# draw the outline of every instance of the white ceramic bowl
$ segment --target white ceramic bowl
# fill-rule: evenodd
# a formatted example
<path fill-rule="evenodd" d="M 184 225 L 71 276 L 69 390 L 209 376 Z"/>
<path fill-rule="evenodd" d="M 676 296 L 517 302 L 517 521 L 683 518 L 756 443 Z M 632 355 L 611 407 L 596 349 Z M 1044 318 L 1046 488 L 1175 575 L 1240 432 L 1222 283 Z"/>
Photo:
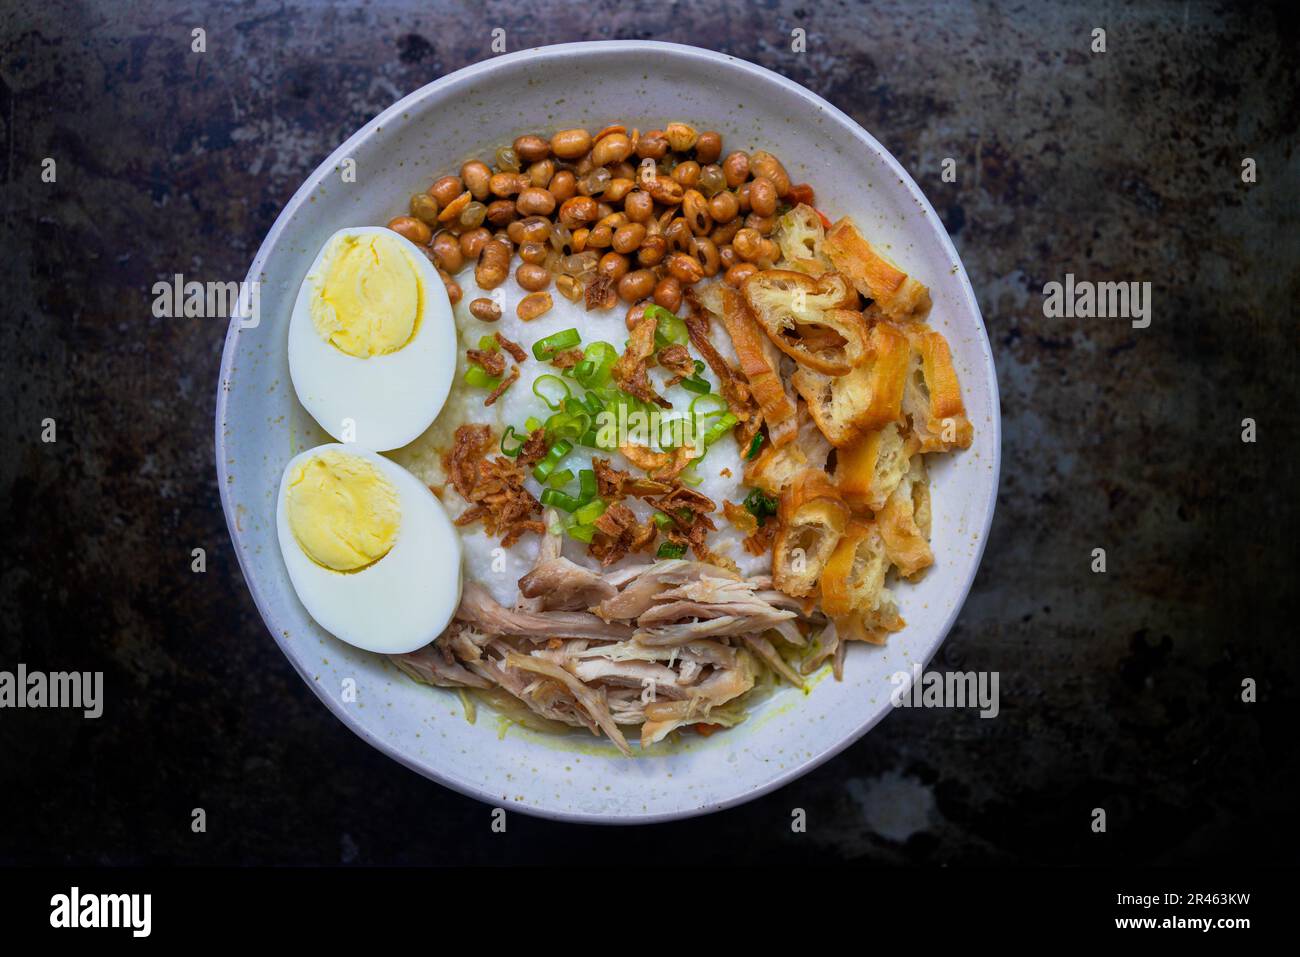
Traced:
<path fill-rule="evenodd" d="M 884 147 L 836 108 L 793 82 L 750 63 L 700 49 L 654 42 L 620 41 L 558 45 L 501 56 L 445 76 L 402 99 L 353 135 L 311 174 L 278 218 L 251 265 L 248 280 L 261 282 L 261 323 L 250 329 L 232 321 L 223 353 L 216 416 L 216 455 L 223 506 L 243 574 L 270 632 L 311 688 L 344 723 L 372 745 L 428 778 L 498 806 L 553 818 L 593 822 L 651 822 L 711 812 L 755 798 L 812 769 L 861 737 L 890 711 L 891 674 L 929 660 L 954 622 L 975 575 L 993 514 L 999 471 L 1000 428 L 997 386 L 990 346 L 968 279 L 942 224 L 916 184 Z M 975 436 L 973 448 L 933 465 L 935 566 L 918 586 L 900 585 L 897 596 L 908 625 L 883 648 L 856 645 L 849 650 L 843 683 L 825 677 L 807 696 L 787 688 L 767 700 L 740 727 L 648 756 L 625 759 L 603 740 L 570 736 L 550 738 L 512 727 L 504 737 L 489 711 L 468 725 L 455 694 L 415 684 L 382 658 L 344 646 L 312 622 L 293 593 L 276 541 L 275 496 L 282 467 L 294 452 L 328 440 L 296 403 L 287 368 L 286 334 L 295 292 L 325 238 L 344 225 L 382 224 L 405 211 L 407 198 L 433 178 L 524 133 L 621 122 L 649 129 L 675 119 L 722 132 L 726 148 L 766 148 L 781 157 L 795 180 L 814 184 L 818 205 L 833 218 L 850 213 L 869 237 L 930 287 L 934 304 L 930 322 L 949 339 Z M 341 181 L 346 159 L 355 160 L 356 182 Z"/>

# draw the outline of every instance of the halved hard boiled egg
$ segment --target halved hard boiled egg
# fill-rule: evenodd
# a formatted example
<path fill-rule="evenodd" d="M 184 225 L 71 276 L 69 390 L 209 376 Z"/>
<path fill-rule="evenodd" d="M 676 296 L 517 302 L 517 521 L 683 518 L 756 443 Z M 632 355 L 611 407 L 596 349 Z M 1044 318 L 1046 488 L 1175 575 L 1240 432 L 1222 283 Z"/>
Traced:
<path fill-rule="evenodd" d="M 405 469 L 375 453 L 351 445 L 329 444 L 301 453 L 289 461 L 282 478 L 277 503 L 278 540 L 294 589 L 311 617 L 339 639 L 367 651 L 395 654 L 413 651 L 431 643 L 449 624 L 461 598 L 461 540 L 442 505 L 430 490 Z"/>
<path fill-rule="evenodd" d="M 337 232 L 325 243 L 301 285 L 290 321 L 288 351 L 291 380 L 301 403 L 331 437 L 376 451 L 398 448 L 418 437 L 435 419 L 446 400 L 455 371 L 457 347 L 456 331 L 445 286 L 431 263 L 411 241 L 384 227 L 348 227 Z"/>

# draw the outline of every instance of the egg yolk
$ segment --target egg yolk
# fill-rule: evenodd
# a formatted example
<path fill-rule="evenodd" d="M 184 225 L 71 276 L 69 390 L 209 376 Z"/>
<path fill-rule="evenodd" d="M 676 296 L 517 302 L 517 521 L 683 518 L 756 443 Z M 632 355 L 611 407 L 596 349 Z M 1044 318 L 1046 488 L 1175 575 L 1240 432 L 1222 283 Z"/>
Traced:
<path fill-rule="evenodd" d="M 312 560 L 326 568 L 342 572 L 359 570 L 383 558 L 393 548 L 400 523 L 399 499 L 395 487 L 373 464 L 361 457 L 329 451 L 307 459 L 294 470 L 287 492 L 287 513 L 290 530 L 301 548 Z"/>
<path fill-rule="evenodd" d="M 374 234 L 342 237 L 327 256 L 323 279 L 317 283 L 310 307 L 312 322 L 323 339 L 348 355 L 363 358 L 394 352 L 405 346 L 414 335 L 421 310 L 421 287 L 419 277 L 409 255 L 395 235 Z"/>

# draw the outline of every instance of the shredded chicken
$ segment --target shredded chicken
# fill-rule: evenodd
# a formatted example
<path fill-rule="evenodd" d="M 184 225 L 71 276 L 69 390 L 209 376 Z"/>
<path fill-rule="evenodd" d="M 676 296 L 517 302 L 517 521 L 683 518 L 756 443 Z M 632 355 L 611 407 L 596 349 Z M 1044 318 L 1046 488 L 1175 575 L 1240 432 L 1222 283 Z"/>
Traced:
<path fill-rule="evenodd" d="M 581 727 L 608 737 L 625 754 L 632 753 L 622 728 L 640 726 L 640 746 L 649 747 L 676 730 L 697 725 L 712 730 L 742 721 L 744 712 L 729 704 L 754 689 L 758 674 L 769 670 L 797 687 L 804 681 L 776 646 L 782 643 L 796 649 L 805 644 L 799 624 L 814 626 L 819 616 L 801 603 L 773 590 L 768 576 L 745 579 L 725 567 L 697 561 L 664 560 L 599 571 L 563 557 L 561 536 L 550 532 L 541 539 L 534 567 L 519 580 L 520 602 L 514 609 L 501 605 L 482 584 L 466 582 L 454 622 L 437 640 L 417 652 L 390 657 L 399 668 L 423 683 L 480 692 L 489 703 L 514 702 L 523 707 L 529 725 Z M 606 510 L 611 531 L 636 521 L 627 508 L 616 504 Z M 815 643 L 811 652 L 828 657 L 836 651 Z M 819 633 L 834 636 L 833 624 Z"/>
<path fill-rule="evenodd" d="M 623 753 L 630 756 L 631 750 L 609 711 L 602 692 L 588 685 L 560 666 L 533 656 L 512 652 L 506 656 L 506 666 L 542 674 L 560 682 L 571 692 L 587 713 Z"/>
<path fill-rule="evenodd" d="M 584 612 L 530 612 L 508 609 L 498 603 L 482 585 L 472 582 L 466 582 L 456 616 L 459 621 L 472 625 L 484 633 L 528 638 L 534 641 L 546 641 L 553 637 L 583 637 L 607 640 L 623 640 L 631 637 L 632 629 L 627 625 L 607 623 L 595 615 Z"/>
<path fill-rule="evenodd" d="M 804 683 L 801 676 L 785 661 L 770 641 L 761 635 L 747 634 L 744 639 L 763 661 L 792 685 L 804 691 Z"/>
<path fill-rule="evenodd" d="M 616 595 L 618 590 L 606 581 L 599 573 L 579 565 L 563 557 L 554 557 L 540 563 L 519 580 L 520 593 L 525 597 L 540 599 L 541 610 L 584 610 Z"/>
<path fill-rule="evenodd" d="M 463 631 L 468 630 L 465 626 L 455 625 L 426 647 L 410 653 L 390 656 L 391 660 L 406 673 L 416 680 L 427 684 L 444 687 L 466 687 L 487 688 L 491 684 L 480 676 L 466 669 L 456 658 L 457 653 L 471 660 L 477 660 L 480 651 L 472 641 L 458 642 Z"/>

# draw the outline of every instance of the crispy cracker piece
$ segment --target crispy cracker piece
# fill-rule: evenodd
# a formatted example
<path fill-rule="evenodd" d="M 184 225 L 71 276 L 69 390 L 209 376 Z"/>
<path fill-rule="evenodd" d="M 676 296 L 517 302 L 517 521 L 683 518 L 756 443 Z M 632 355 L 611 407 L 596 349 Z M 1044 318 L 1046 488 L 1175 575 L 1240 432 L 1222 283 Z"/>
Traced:
<path fill-rule="evenodd" d="M 844 447 L 854 442 L 863 434 L 900 419 L 912 352 L 908 336 L 891 324 L 880 322 L 871 329 L 866 360 L 843 376 L 827 376 L 810 369 L 798 369 L 791 378 L 795 388 L 808 404 L 810 413 L 825 436 L 835 447 Z"/>
<path fill-rule="evenodd" d="M 803 597 L 811 593 L 816 586 L 824 565 L 834 551 L 850 517 L 850 513 L 838 491 L 821 469 L 808 469 L 798 475 L 782 494 L 778 515 L 782 527 L 775 538 L 772 563 L 773 582 L 776 588 L 789 595 Z"/>
<path fill-rule="evenodd" d="M 769 430 L 773 445 L 780 446 L 793 440 L 797 425 L 794 421 L 796 412 L 795 401 L 780 375 L 778 353 L 757 322 L 743 295 L 725 285 L 721 290 L 722 321 L 731 339 L 738 358 L 740 370 L 748 382 L 750 394 L 757 403 Z"/>
<path fill-rule="evenodd" d="M 792 481 L 796 475 L 808 468 L 825 469 L 831 449 L 829 444 L 810 415 L 805 404 L 800 403 L 795 417 L 796 427 L 794 440 L 779 448 L 772 444 L 765 447 L 754 461 L 745 464 L 744 480 L 747 485 L 759 488 L 772 495 L 779 495 Z"/>
<path fill-rule="evenodd" d="M 706 305 L 702 297 L 696 295 L 693 287 L 688 287 L 684 293 L 689 309 L 688 315 L 684 320 L 691 343 L 721 382 L 721 393 L 726 400 L 730 410 L 742 424 L 751 426 L 750 437 L 758 428 L 753 424 L 756 403 L 743 379 L 718 352 L 711 339 L 711 314 L 720 314 Z M 722 289 L 721 284 L 715 284 L 708 289 L 713 290 Z"/>
<path fill-rule="evenodd" d="M 836 482 L 845 501 L 857 512 L 879 511 L 907 472 L 911 457 L 919 451 L 918 440 L 904 432 L 897 423 L 891 423 L 882 429 L 867 433 L 847 447 L 840 450 L 837 457 Z"/>
<path fill-rule="evenodd" d="M 854 612 L 873 611 L 880 603 L 886 575 L 890 566 L 883 537 L 875 522 L 853 520 L 848 525 L 830 557 L 825 564 L 820 583 L 823 609 L 828 616 L 839 621 Z"/>
<path fill-rule="evenodd" d="M 850 280 L 859 293 L 874 302 L 874 306 L 887 318 L 901 322 L 923 320 L 929 311 L 931 303 L 928 289 L 902 271 L 867 241 L 850 218 L 844 217 L 832 226 L 821 247 L 836 270 Z"/>
<path fill-rule="evenodd" d="M 803 367 L 834 376 L 843 375 L 864 359 L 867 346 L 867 327 L 861 313 L 856 310 L 858 296 L 847 279 L 835 273 L 828 273 L 816 278 L 795 271 L 772 269 L 755 272 L 743 284 L 744 297 L 759 325 L 775 345 Z"/>
<path fill-rule="evenodd" d="M 917 580 L 934 561 L 934 556 L 929 544 L 930 505 L 929 482 L 923 455 L 918 454 L 911 457 L 908 470 L 887 500 L 883 509 L 878 516 L 878 524 L 888 560 L 897 567 L 901 577 Z"/>
<path fill-rule="evenodd" d="M 799 203 L 778 219 L 774 238 L 782 251 L 782 267 L 816 276 L 832 271 L 833 267 L 822 249 L 825 237 L 825 229 L 816 211 L 807 204 Z"/>
<path fill-rule="evenodd" d="M 910 332 L 912 351 L 902 406 L 922 451 L 929 452 L 969 448 L 973 438 L 973 428 L 965 413 L 958 380 L 947 341 L 941 334 L 922 326 Z"/>

